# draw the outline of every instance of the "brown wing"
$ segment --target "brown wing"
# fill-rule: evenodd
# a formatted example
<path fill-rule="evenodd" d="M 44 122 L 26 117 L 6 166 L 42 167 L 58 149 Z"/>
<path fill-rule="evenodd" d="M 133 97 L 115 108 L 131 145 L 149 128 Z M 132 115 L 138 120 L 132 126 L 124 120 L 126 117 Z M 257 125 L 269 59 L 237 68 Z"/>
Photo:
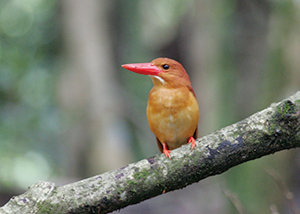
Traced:
<path fill-rule="evenodd" d="M 162 154 L 163 150 L 162 143 L 160 141 L 156 136 L 156 139 L 158 147 Z"/>
<path fill-rule="evenodd" d="M 196 95 L 194 91 L 194 90 L 191 85 L 189 85 L 187 86 L 190 91 L 192 92 L 196 99 Z"/>
<path fill-rule="evenodd" d="M 194 139 L 197 139 L 198 137 L 198 126 L 197 126 L 195 131 L 193 135 Z"/>

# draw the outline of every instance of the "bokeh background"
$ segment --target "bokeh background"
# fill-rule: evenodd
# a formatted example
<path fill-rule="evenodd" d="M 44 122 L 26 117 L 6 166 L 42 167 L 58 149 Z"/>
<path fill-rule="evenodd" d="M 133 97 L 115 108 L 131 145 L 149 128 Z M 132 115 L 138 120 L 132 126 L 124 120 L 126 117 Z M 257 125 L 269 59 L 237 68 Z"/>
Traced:
<path fill-rule="evenodd" d="M 199 131 L 201 136 L 243 119 L 300 90 L 300 2 L 295 0 L 218 0 L 85 0 L 0 0 L 0 205 L 5 204 L 10 197 L 24 192 L 31 185 L 40 180 L 46 180 L 62 185 L 126 165 L 159 153 L 154 136 L 149 130 L 146 115 L 147 95 L 153 84 L 149 77 L 132 73 L 120 67 L 123 63 L 149 62 L 158 57 L 169 57 L 181 62 L 189 74 L 200 105 Z M 252 213 L 296 213 L 300 208 L 299 195 L 300 163 L 298 148 L 279 153 L 240 165 L 221 175 L 211 177 L 181 190 L 166 194 L 124 209 L 120 213 Z"/>

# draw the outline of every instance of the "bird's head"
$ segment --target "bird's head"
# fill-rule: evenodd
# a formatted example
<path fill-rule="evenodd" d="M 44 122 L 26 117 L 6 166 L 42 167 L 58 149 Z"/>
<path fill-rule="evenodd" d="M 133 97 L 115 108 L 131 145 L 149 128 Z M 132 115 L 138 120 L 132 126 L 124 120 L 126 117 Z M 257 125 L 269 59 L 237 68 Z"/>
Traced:
<path fill-rule="evenodd" d="M 191 85 L 189 77 L 182 65 L 178 62 L 174 60 L 167 58 L 158 58 L 151 61 L 153 62 L 147 63 L 142 63 L 126 64 L 122 65 L 122 67 L 133 72 L 145 75 L 149 75 L 152 78 L 154 85 L 161 85 L 174 87 L 183 86 L 189 86 Z"/>

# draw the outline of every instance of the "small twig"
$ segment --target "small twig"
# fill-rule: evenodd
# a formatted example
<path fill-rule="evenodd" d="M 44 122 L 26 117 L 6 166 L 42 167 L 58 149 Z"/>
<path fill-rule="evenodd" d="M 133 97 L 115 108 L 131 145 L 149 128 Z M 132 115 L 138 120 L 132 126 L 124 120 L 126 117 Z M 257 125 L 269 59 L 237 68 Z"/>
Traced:
<path fill-rule="evenodd" d="M 233 193 L 222 185 L 221 184 L 221 188 L 224 195 L 229 198 L 229 199 L 233 205 L 237 210 L 239 214 L 244 214 L 246 213 L 245 209 L 243 205 L 236 194 L 234 193 Z"/>
<path fill-rule="evenodd" d="M 296 206 L 294 199 L 293 193 L 290 191 L 288 189 L 285 183 L 283 178 L 282 177 L 276 170 L 269 168 L 264 170 L 273 178 L 273 179 L 277 185 L 285 199 L 287 203 L 288 207 L 290 207 L 291 211 L 295 214 L 300 214 L 300 213 Z"/>

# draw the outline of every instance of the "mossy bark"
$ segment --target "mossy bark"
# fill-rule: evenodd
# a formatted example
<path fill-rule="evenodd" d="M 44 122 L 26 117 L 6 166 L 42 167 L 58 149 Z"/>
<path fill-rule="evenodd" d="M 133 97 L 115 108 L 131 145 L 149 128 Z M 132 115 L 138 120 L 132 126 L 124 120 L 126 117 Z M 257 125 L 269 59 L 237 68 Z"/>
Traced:
<path fill-rule="evenodd" d="M 74 183 L 59 187 L 56 187 L 54 183 L 46 182 L 40 182 L 31 186 L 29 190 L 22 195 L 14 197 L 4 206 L 0 209 L 0 213 L 107 213 L 170 191 L 182 188 L 210 176 L 222 173 L 232 167 L 248 161 L 286 149 L 300 147 L 300 114 L 299 110 L 300 104 L 300 91 L 287 99 L 249 117 L 244 120 L 224 128 L 197 140 L 195 149 L 191 151 L 190 145 L 185 145 L 171 152 L 171 161 L 162 154 L 131 164 L 119 169 L 108 172 Z"/>

